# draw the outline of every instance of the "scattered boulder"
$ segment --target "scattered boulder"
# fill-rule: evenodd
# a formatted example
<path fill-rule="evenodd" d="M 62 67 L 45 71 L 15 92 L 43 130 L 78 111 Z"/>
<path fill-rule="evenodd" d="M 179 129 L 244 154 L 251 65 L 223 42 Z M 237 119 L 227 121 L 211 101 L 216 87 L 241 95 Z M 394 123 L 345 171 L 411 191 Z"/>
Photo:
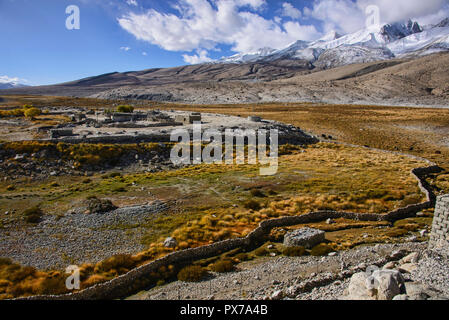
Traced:
<path fill-rule="evenodd" d="M 393 298 L 394 301 L 405 301 L 410 300 L 408 295 L 404 294 L 400 295 L 398 295 Z"/>
<path fill-rule="evenodd" d="M 271 295 L 271 299 L 274 300 L 279 300 L 283 299 L 284 295 L 284 292 L 282 290 L 278 290 L 276 291 Z"/>
<path fill-rule="evenodd" d="M 400 260 L 401 265 L 402 264 L 411 263 L 417 263 L 419 260 L 420 256 L 418 252 L 413 252 Z"/>
<path fill-rule="evenodd" d="M 412 263 L 407 263 L 400 265 L 398 268 L 399 271 L 403 273 L 411 273 L 417 269 L 419 267 L 416 264 Z"/>
<path fill-rule="evenodd" d="M 289 247 L 294 247 L 303 246 L 310 249 L 316 245 L 321 243 L 325 241 L 325 232 L 320 230 L 309 228 L 302 228 L 287 233 L 284 237 L 284 246 Z"/>
<path fill-rule="evenodd" d="M 109 212 L 114 210 L 118 208 L 109 200 L 105 199 L 99 199 L 95 197 L 92 197 L 86 200 L 87 207 L 87 210 L 92 214 L 101 214 Z"/>
<path fill-rule="evenodd" d="M 422 284 L 417 282 L 408 282 L 404 285 L 406 286 L 406 291 L 409 298 L 409 300 L 427 300 L 431 299 L 436 300 L 441 300 L 439 299 L 447 300 L 447 297 L 444 297 L 441 292 L 427 285 Z"/>
<path fill-rule="evenodd" d="M 367 289 L 366 282 L 368 278 L 368 274 L 361 272 L 353 275 L 350 281 L 349 287 L 348 287 L 346 296 L 343 298 L 346 300 L 375 300 L 375 292 L 370 291 Z"/>
<path fill-rule="evenodd" d="M 350 300 L 391 300 L 398 295 L 406 293 L 405 285 L 405 281 L 400 272 L 395 270 L 375 270 L 371 276 L 368 273 L 364 272 L 357 273 L 352 276 L 345 299 Z"/>
<path fill-rule="evenodd" d="M 382 268 L 385 269 L 390 270 L 395 269 L 395 268 L 397 265 L 397 263 L 393 261 L 389 262 Z"/>
<path fill-rule="evenodd" d="M 169 248 L 175 248 L 178 244 L 176 240 L 177 239 L 175 239 L 171 237 L 167 237 L 164 242 L 164 247 Z"/>

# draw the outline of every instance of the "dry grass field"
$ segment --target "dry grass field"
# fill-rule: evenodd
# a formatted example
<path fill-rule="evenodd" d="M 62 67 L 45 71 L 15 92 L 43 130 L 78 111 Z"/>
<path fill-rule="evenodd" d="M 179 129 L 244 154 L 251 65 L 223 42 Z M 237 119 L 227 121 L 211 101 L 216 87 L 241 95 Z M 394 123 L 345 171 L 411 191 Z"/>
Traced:
<path fill-rule="evenodd" d="M 98 262 L 75 261 L 82 263 L 82 286 L 87 287 L 113 278 L 131 269 L 175 250 L 199 246 L 217 241 L 246 235 L 264 220 L 284 216 L 299 215 L 316 210 L 337 210 L 355 212 L 385 213 L 396 208 L 423 201 L 423 196 L 410 172 L 414 168 L 429 165 L 424 161 L 403 155 L 352 146 L 324 142 L 303 148 L 295 147 L 281 149 L 279 173 L 271 177 L 258 176 L 258 166 L 246 165 L 238 166 L 202 165 L 164 172 L 111 174 L 97 173 L 89 177 L 50 177 L 43 182 L 25 178 L 0 184 L 0 212 L 11 211 L 7 221 L 23 221 L 25 211 L 37 205 L 45 215 L 63 216 L 76 203 L 93 196 L 110 200 L 117 206 L 141 204 L 158 199 L 170 204 L 168 211 L 147 221 L 144 225 L 148 232 L 138 240 L 147 247 L 145 251 L 131 255 L 120 255 Z M 293 124 L 317 136 L 330 135 L 337 141 L 420 156 L 433 161 L 445 169 L 449 169 L 449 109 L 435 109 L 337 105 L 285 104 L 196 106 L 138 102 L 134 105 L 139 109 L 178 109 L 245 116 L 256 114 L 266 118 Z M 327 249 L 342 250 L 367 243 L 404 241 L 406 237 L 414 235 L 431 224 L 431 210 L 423 217 L 399 221 L 393 225 L 386 223 L 363 223 L 341 219 L 330 225 L 323 222 L 310 225 L 326 231 Z M 23 267 L 7 259 L 0 259 L 0 299 L 26 295 L 64 292 L 64 274 L 60 271 L 39 271 L 31 267 Z M 36 107 L 47 106 L 67 106 L 97 108 L 109 107 L 117 102 L 97 100 L 48 97 L 0 97 L 0 110 L 16 105 L 30 104 Z M 449 192 L 449 177 L 448 170 L 428 178 L 438 192 Z M 169 266 L 151 277 L 154 284 L 173 277 L 177 271 L 175 266 Z M 97 161 L 99 156 L 74 148 L 61 150 L 75 157 L 86 157 L 90 161 Z M 266 254 L 263 248 L 242 256 L 233 256 L 234 263 Z M 168 235 L 178 239 L 178 246 L 173 249 L 164 248 L 163 241 Z M 39 149 L 39 144 L 8 143 L 13 148 L 35 147 Z M 136 225 L 125 224 L 118 227 L 124 232 L 132 232 Z M 275 241 L 287 230 L 274 230 L 271 241 Z M 205 267 L 216 268 L 208 261 L 201 261 Z M 6 228 L 1 218 L 0 229 Z"/>

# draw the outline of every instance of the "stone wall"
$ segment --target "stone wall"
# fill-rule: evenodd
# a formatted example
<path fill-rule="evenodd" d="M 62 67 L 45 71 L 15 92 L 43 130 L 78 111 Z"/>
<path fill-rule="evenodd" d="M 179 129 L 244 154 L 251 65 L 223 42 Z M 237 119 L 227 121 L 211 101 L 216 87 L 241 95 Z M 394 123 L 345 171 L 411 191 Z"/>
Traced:
<path fill-rule="evenodd" d="M 449 251 L 449 194 L 438 197 L 437 199 L 432 229 L 430 238 L 429 247 L 431 249 L 435 248 L 444 249 Z"/>
<path fill-rule="evenodd" d="M 298 216 L 284 217 L 261 222 L 259 226 L 244 238 L 231 239 L 204 246 L 175 252 L 130 271 L 126 274 L 104 283 L 99 284 L 81 291 L 70 294 L 55 296 L 38 296 L 21 298 L 25 300 L 77 300 L 110 299 L 124 298 L 144 289 L 145 285 L 140 280 L 147 278 L 149 274 L 156 271 L 162 266 L 187 264 L 196 260 L 212 257 L 220 253 L 238 248 L 247 249 L 252 249 L 263 243 L 273 228 L 292 226 L 323 221 L 329 218 L 333 219 L 342 218 L 360 221 L 394 221 L 414 216 L 420 211 L 435 205 L 435 197 L 425 180 L 426 174 L 438 172 L 442 169 L 435 165 L 424 168 L 419 168 L 412 170 L 412 175 L 418 180 L 420 188 L 426 196 L 426 202 L 409 206 L 395 210 L 386 214 L 374 214 L 326 211 L 314 212 Z M 440 197 L 439 208 L 444 208 L 440 212 L 444 214 L 445 219 L 441 224 L 445 229 L 446 235 L 448 230 L 449 202 L 449 196 Z"/>

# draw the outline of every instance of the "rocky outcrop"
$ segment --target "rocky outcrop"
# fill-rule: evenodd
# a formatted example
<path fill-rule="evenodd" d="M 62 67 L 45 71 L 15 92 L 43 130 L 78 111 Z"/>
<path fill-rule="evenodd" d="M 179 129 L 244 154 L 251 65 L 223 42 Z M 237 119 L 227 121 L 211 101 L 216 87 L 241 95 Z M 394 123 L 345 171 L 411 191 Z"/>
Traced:
<path fill-rule="evenodd" d="M 307 228 L 302 228 L 287 233 L 284 237 L 284 246 L 289 247 L 293 247 L 302 246 L 308 248 L 312 248 L 312 247 L 325 241 L 325 232 L 317 229 Z"/>

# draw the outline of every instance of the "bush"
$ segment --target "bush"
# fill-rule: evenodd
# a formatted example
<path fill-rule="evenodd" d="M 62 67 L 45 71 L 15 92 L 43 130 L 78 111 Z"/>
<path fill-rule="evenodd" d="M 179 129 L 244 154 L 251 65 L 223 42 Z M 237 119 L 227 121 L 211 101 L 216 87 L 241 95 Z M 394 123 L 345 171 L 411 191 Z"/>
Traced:
<path fill-rule="evenodd" d="M 41 110 L 37 108 L 29 108 L 24 111 L 24 116 L 31 119 L 35 117 L 40 115 L 41 114 Z"/>
<path fill-rule="evenodd" d="M 332 252 L 333 252 L 333 249 L 328 245 L 324 243 L 323 243 L 316 246 L 312 249 L 310 254 L 313 256 L 323 256 L 327 255 Z"/>
<path fill-rule="evenodd" d="M 12 264 L 12 260 L 8 258 L 6 258 L 0 257 L 0 266 L 12 265 L 10 264 Z"/>
<path fill-rule="evenodd" d="M 260 190 L 258 189 L 252 189 L 250 192 L 251 196 L 255 197 L 264 198 L 267 196 Z"/>
<path fill-rule="evenodd" d="M 135 266 L 135 262 L 131 255 L 127 254 L 118 254 L 96 264 L 94 271 L 96 273 L 106 273 L 112 270 L 116 270 L 119 273 L 124 273 L 131 269 Z"/>
<path fill-rule="evenodd" d="M 110 212 L 118 208 L 109 200 L 105 199 L 99 199 L 95 196 L 91 196 L 87 198 L 86 202 L 87 210 L 92 214 L 100 214 Z"/>
<path fill-rule="evenodd" d="M 24 218 L 27 223 L 38 223 L 40 222 L 43 215 L 43 214 L 42 210 L 38 207 L 37 206 L 28 209 L 23 212 Z"/>
<path fill-rule="evenodd" d="M 53 277 L 45 278 L 37 289 L 37 294 L 48 295 L 58 295 L 66 293 L 68 291 L 66 287 L 66 282 L 65 284 L 66 276 L 61 274 L 60 275 Z"/>
<path fill-rule="evenodd" d="M 254 252 L 256 256 L 264 256 L 268 254 L 268 252 L 265 247 L 261 247 L 257 249 Z"/>
<path fill-rule="evenodd" d="M 261 209 L 261 207 L 260 203 L 254 200 L 250 200 L 246 202 L 245 201 L 244 206 L 247 210 L 248 209 L 252 210 L 257 211 Z"/>
<path fill-rule="evenodd" d="M 234 269 L 234 265 L 232 261 L 230 260 L 220 260 L 212 265 L 211 270 L 220 273 L 224 273 L 233 271 Z"/>
<path fill-rule="evenodd" d="M 385 235 L 392 238 L 401 237 L 406 235 L 407 233 L 408 235 L 408 230 L 400 228 L 395 227 L 393 228 L 392 228 L 388 231 L 387 231 Z"/>
<path fill-rule="evenodd" d="M 127 105 L 121 105 L 117 107 L 117 112 L 124 113 L 133 113 L 134 109 L 134 107 Z"/>
<path fill-rule="evenodd" d="M 243 261 L 245 261 L 250 260 L 250 256 L 246 253 L 240 253 L 236 255 L 235 258 L 242 262 Z"/>
<path fill-rule="evenodd" d="M 203 267 L 191 265 L 181 269 L 177 276 L 178 280 L 188 282 L 198 282 L 202 280 L 205 276 L 207 272 Z"/>
<path fill-rule="evenodd" d="M 299 257 L 304 255 L 306 251 L 304 247 L 302 246 L 298 246 L 294 247 L 287 247 L 282 251 L 283 255 L 293 257 Z"/>
<path fill-rule="evenodd" d="M 114 189 L 113 192 L 121 192 L 119 193 L 125 192 L 127 191 L 125 187 L 118 187 Z"/>

